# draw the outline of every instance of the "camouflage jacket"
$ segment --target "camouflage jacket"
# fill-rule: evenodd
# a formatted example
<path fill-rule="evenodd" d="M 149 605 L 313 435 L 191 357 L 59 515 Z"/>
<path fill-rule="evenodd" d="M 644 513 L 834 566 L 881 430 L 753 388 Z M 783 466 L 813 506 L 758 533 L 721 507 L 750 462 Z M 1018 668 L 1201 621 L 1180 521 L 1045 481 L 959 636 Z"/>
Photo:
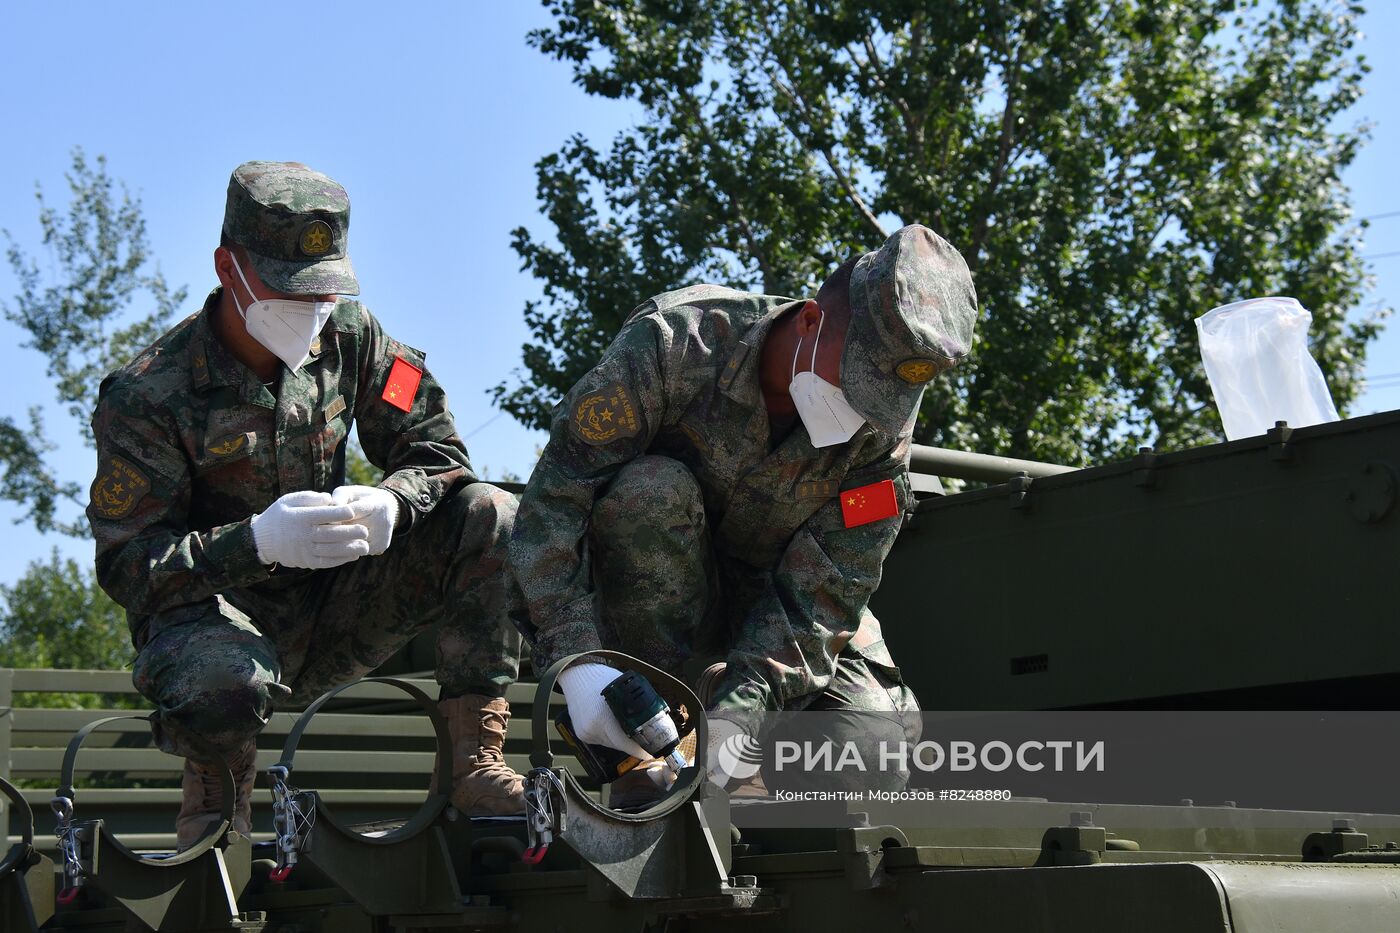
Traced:
<path fill-rule="evenodd" d="M 289 586 L 312 572 L 285 568 L 272 571 L 257 559 L 250 518 L 285 493 L 301 490 L 329 491 L 345 483 L 345 443 L 353 421 L 368 460 L 388 473 L 381 483 L 401 499 L 399 534 L 406 533 L 456 482 L 476 479 L 441 387 L 424 368 L 424 353 L 390 338 L 364 306 L 342 298 L 312 349 L 312 356 L 295 374 L 281 366 L 276 396 L 223 346 L 210 327 L 220 291 L 216 288 L 203 307 L 103 381 L 92 421 L 99 464 L 87 511 L 95 539 L 98 582 L 126 610 L 134 637 L 151 614 L 194 604 L 228 588 Z M 393 386 L 387 386 L 397 358 L 405 361 Z M 421 371 L 421 380 L 410 396 L 415 371 Z"/>
<path fill-rule="evenodd" d="M 750 568 L 761 578 L 758 597 L 745 607 L 728 654 L 729 669 L 716 706 L 739 711 L 784 708 L 797 698 L 824 690 L 832 675 L 835 656 L 849 641 L 890 665 L 867 601 L 880 582 L 881 566 L 900 528 L 901 516 L 846 529 L 836 493 L 890 478 L 901 509 L 907 508 L 911 423 L 897 436 L 884 436 L 865 426 L 847 443 L 815 449 L 801 423 L 770 453 L 769 422 L 759 383 L 760 347 L 773 322 L 794 303 L 792 299 L 750 294 L 714 286 L 698 286 L 654 297 L 634 311 L 597 366 L 572 389 L 554 413 L 550 439 L 521 499 L 510 550 L 512 567 L 526 599 L 537 664 L 547 664 L 567 654 L 600 647 L 597 606 L 587 570 L 585 534 L 592 506 L 622 465 L 645 452 L 677 458 L 693 472 L 701 488 L 716 554 Z"/>

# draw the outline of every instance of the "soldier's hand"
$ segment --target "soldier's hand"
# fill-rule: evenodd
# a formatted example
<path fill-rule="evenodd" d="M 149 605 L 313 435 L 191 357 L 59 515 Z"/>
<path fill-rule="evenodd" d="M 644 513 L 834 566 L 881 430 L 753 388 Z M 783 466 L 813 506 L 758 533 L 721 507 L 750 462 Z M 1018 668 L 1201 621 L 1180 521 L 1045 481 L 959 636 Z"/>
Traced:
<path fill-rule="evenodd" d="M 283 495 L 263 512 L 253 516 L 251 524 L 258 557 L 264 564 L 279 564 L 295 568 L 324 569 L 350 562 L 369 553 L 369 532 L 362 524 L 347 524 L 355 515 L 349 504 L 336 504 L 329 493 L 310 491 L 299 491 Z"/>
<path fill-rule="evenodd" d="M 355 511 L 351 521 L 362 525 L 368 530 L 369 555 L 380 555 L 389 547 L 399 512 L 399 498 L 385 488 L 359 485 L 345 485 L 337 488 L 331 494 L 336 504 L 348 505 Z"/>
<path fill-rule="evenodd" d="M 647 751 L 626 735 L 607 702 L 601 695 L 601 690 L 623 673 L 619 670 L 603 664 L 583 661 L 572 664 L 559 674 L 558 682 L 564 693 L 576 737 L 585 742 L 617 749 L 642 760 L 652 757 Z"/>

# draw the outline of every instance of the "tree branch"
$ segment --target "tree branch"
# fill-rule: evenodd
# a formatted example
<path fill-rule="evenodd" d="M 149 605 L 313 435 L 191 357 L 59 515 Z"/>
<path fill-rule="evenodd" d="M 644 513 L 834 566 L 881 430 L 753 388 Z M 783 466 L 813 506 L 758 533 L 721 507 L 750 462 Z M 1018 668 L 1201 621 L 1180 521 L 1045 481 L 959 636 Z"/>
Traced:
<path fill-rule="evenodd" d="M 874 43 L 872 34 L 868 31 L 861 37 L 868 56 L 864 61 L 847 45 L 848 53 L 861 71 L 877 86 L 894 105 L 900 114 L 911 145 L 921 151 L 923 144 L 922 123 L 916 118 L 907 100 L 901 95 L 894 93 L 886 77 L 887 72 L 880 58 L 878 50 Z"/>
<path fill-rule="evenodd" d="M 841 186 L 847 197 L 865 224 L 883 240 L 888 234 L 855 187 L 853 180 L 839 165 L 834 152 L 829 143 L 814 143 L 809 139 L 804 142 L 815 147 L 822 155 L 833 176 Z M 809 135 L 815 138 L 816 134 L 808 105 L 798 93 L 774 71 L 768 71 L 770 80 L 794 105 L 813 130 Z M 788 126 L 801 141 L 803 135 L 799 128 Z"/>
<path fill-rule="evenodd" d="M 1016 88 L 1022 63 L 1022 45 L 1018 45 L 1014 60 L 1007 78 L 1004 82 L 1006 98 L 1001 119 L 998 143 L 998 155 L 991 172 L 985 198 L 989 203 L 1005 178 L 1015 140 L 1015 128 Z M 975 223 L 967 260 L 970 268 L 977 269 L 989 228 L 988 212 L 984 209 Z"/>
<path fill-rule="evenodd" d="M 759 268 L 760 275 L 764 278 L 764 290 L 771 293 L 775 287 L 771 265 L 764 256 L 757 236 L 740 203 L 731 190 L 720 184 L 717 173 L 712 172 L 708 174 L 713 183 L 713 187 L 726 200 L 750 254 Z M 719 156 L 724 164 L 733 164 L 733 159 L 717 139 L 705 117 L 701 106 L 689 94 L 677 103 L 677 109 L 685 113 L 699 130 L 704 141 Z"/>

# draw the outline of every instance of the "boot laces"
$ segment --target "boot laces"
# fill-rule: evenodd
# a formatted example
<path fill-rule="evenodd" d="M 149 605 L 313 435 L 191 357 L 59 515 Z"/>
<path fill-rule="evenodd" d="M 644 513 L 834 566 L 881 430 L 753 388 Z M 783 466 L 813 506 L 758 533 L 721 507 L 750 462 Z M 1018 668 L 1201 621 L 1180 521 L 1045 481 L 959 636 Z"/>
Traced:
<path fill-rule="evenodd" d="M 256 748 L 250 744 L 226 761 L 233 779 L 235 791 L 235 801 L 248 795 L 244 788 L 253 782 Z M 191 760 L 193 768 L 200 780 L 206 803 L 216 806 L 222 804 L 222 783 L 218 766 L 197 761 Z"/>
<path fill-rule="evenodd" d="M 478 751 L 476 756 L 478 764 L 504 764 L 503 745 L 506 734 L 506 720 L 503 713 L 483 706 L 480 714 L 479 723 Z"/>

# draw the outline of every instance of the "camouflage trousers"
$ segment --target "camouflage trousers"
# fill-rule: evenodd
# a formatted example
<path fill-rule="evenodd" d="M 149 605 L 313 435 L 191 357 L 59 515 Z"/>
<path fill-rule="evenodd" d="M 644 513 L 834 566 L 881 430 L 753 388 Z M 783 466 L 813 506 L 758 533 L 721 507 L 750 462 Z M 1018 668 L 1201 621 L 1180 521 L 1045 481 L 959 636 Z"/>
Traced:
<path fill-rule="evenodd" d="M 420 631 L 437 626 L 437 677 L 445 697 L 475 692 L 499 696 L 516 679 L 521 643 L 507 613 L 517 596 L 504 560 L 516 507 L 515 497 L 486 483 L 458 486 L 382 554 L 323 571 L 282 571 L 255 587 L 232 589 L 207 600 L 157 614 L 139 631 L 133 680 L 139 691 L 156 705 L 152 730 L 162 750 L 189 757 L 232 753 L 257 735 L 278 703 L 302 704 L 375 668 Z"/>
<path fill-rule="evenodd" d="M 707 659 L 722 660 L 766 582 L 767 572 L 719 554 L 712 546 L 700 486 L 687 467 L 671 458 L 647 454 L 626 464 L 592 511 L 589 540 L 593 579 L 602 605 L 600 633 L 604 646 L 625 652 L 680 677 Z M 857 715 L 822 717 L 825 723 L 873 750 L 881 742 L 916 741 L 920 732 L 917 699 L 901 678 L 880 639 L 855 648 L 855 639 L 838 654 L 834 674 L 825 690 L 792 700 L 784 711 L 850 712 Z"/>

